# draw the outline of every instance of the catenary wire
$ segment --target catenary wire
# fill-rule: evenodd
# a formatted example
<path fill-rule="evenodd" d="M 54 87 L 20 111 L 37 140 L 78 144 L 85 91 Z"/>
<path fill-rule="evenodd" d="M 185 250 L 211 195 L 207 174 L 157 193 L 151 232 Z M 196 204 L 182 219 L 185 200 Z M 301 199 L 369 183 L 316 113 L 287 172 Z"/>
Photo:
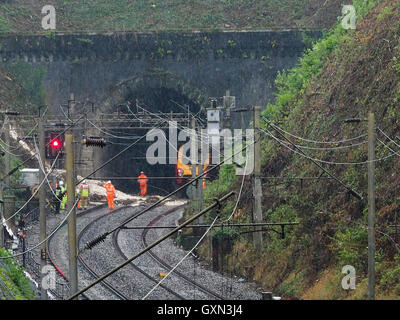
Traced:
<path fill-rule="evenodd" d="M 41 183 L 40 183 L 38 187 L 29 199 L 12 215 L 8 218 L 4 220 L 3 219 L 3 224 L 8 221 L 14 217 L 30 202 L 42 186 L 44 182 L 47 179 L 43 179 Z M 45 176 L 46 177 L 51 173 L 59 155 L 59 153 L 58 153 L 49 171 Z"/>
<path fill-rule="evenodd" d="M 286 131 L 283 129 L 279 127 L 263 116 L 261 117 L 266 121 L 272 126 L 276 129 L 280 130 L 281 131 L 294 138 L 307 142 L 318 144 L 338 144 L 352 141 L 357 140 L 363 137 L 367 136 L 367 134 L 363 134 L 359 136 L 353 138 L 345 139 L 338 141 L 320 141 L 307 139 L 302 137 L 298 136 Z"/>
<path fill-rule="evenodd" d="M 64 218 L 49 235 L 43 240 L 37 244 L 32 247 L 28 248 L 26 251 L 16 254 L 3 257 L 0 256 L 0 259 L 5 259 L 17 257 L 25 254 L 33 250 L 38 247 L 49 239 L 63 224 L 67 219 L 77 204 L 79 200 L 79 198 L 78 198 L 75 203 L 70 210 L 66 215 Z"/>
<path fill-rule="evenodd" d="M 205 232 L 195 245 L 193 247 L 177 264 L 168 272 L 166 276 L 161 279 L 142 299 L 140 300 L 144 300 L 160 285 L 161 285 L 164 280 L 172 273 L 173 273 L 176 268 L 187 258 L 202 241 L 212 228 L 216 222 L 218 220 L 219 216 L 216 216 L 215 218 L 208 229 Z"/>
<path fill-rule="evenodd" d="M 260 128 L 261 131 L 268 136 L 272 138 L 282 145 L 284 146 L 291 151 L 301 156 L 310 160 L 322 163 L 333 165 L 362 165 L 367 164 L 371 162 L 377 162 L 385 160 L 395 155 L 395 153 L 393 153 L 387 156 L 380 158 L 372 160 L 368 160 L 360 162 L 339 162 L 327 161 L 320 159 L 310 157 L 289 147 L 288 143 L 274 136 L 270 131 L 266 130 Z"/>

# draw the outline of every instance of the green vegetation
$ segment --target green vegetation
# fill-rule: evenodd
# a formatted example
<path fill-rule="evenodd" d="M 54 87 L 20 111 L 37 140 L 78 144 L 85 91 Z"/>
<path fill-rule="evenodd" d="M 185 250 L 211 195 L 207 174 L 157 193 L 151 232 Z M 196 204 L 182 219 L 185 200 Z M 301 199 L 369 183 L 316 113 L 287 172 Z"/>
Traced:
<path fill-rule="evenodd" d="M 340 12 L 340 0 L 331 0 L 322 6 L 319 0 L 262 0 L 258 1 L 246 0 L 235 1 L 225 0 L 203 0 L 199 1 L 175 0 L 153 1 L 139 0 L 135 1 L 121 0 L 93 0 L 45 1 L 40 0 L 30 1 L 17 0 L 0 4 L 3 19 L 0 15 L 0 32 L 22 32 L 43 31 L 41 27 L 41 9 L 43 5 L 53 3 L 56 9 L 57 19 L 57 31 L 95 30 L 99 31 L 130 30 L 138 31 L 153 30 L 191 30 L 205 29 L 209 30 L 232 29 L 255 29 L 296 27 L 311 28 L 323 28 L 332 26 Z"/>
<path fill-rule="evenodd" d="M 369 111 L 374 111 L 379 125 L 391 136 L 395 136 L 399 116 L 398 103 L 400 96 L 400 31 L 399 3 L 393 0 L 355 1 L 358 25 L 357 30 L 344 30 L 339 24 L 314 43 L 312 49 L 306 51 L 295 68 L 280 73 L 276 79 L 277 91 L 275 100 L 263 112 L 263 116 L 287 131 L 307 139 L 335 141 L 365 134 L 365 125 L 345 125 L 342 120 L 351 117 L 366 117 Z M 304 182 L 283 181 L 274 186 L 267 184 L 263 187 L 267 197 L 263 200 L 264 220 L 273 222 L 284 221 L 300 221 L 300 226 L 286 228 L 285 239 L 273 232 L 265 233 L 265 245 L 260 255 L 253 250 L 252 237 L 243 235 L 236 239 L 230 257 L 240 255 L 241 259 L 234 268 L 245 274 L 245 266 L 255 266 L 250 278 L 284 296 L 309 299 L 365 299 L 367 290 L 367 201 L 357 201 L 333 181 L 319 180 Z M 387 225 L 393 223 L 395 214 L 399 207 L 397 182 L 400 177 L 397 157 L 391 157 L 377 164 L 377 251 L 376 255 L 377 275 L 377 299 L 399 298 L 399 251 L 393 240 L 394 230 Z M 279 176 L 319 176 L 322 172 L 314 164 L 291 152 L 271 139 L 263 139 L 262 144 L 263 174 Z M 349 186 L 366 196 L 366 167 L 352 165 L 324 166 Z M 364 143 L 356 147 L 334 151 L 320 150 L 305 150 L 312 158 L 340 162 L 361 162 L 366 160 L 367 148 Z M 232 189 L 239 190 L 241 180 L 228 175 L 234 172 L 224 171 L 219 179 L 208 185 L 207 197 L 214 197 Z M 251 222 L 252 203 L 248 198 L 252 189 L 251 179 L 246 179 L 243 193 L 235 218 L 235 222 Z M 341 268 L 347 264 L 355 266 L 357 278 L 356 290 L 347 292 L 341 288 Z M 384 157 L 391 153 L 380 144 L 377 148 L 377 157 Z M 226 204 L 225 215 L 234 208 L 235 199 Z M 208 250 L 204 243 L 201 253 L 206 257 Z M 308 144 L 303 141 L 292 139 L 295 143 Z M 274 131 L 264 123 L 265 128 Z M 384 43 L 391 43 L 390 48 Z"/>
<path fill-rule="evenodd" d="M 11 30 L 10 22 L 3 16 L 0 13 L 0 32 L 10 32 Z"/>
<path fill-rule="evenodd" d="M 10 299 L 23 300 L 28 299 L 30 300 L 35 299 L 35 295 L 29 279 L 24 275 L 23 270 L 13 259 L 2 259 L 0 265 L 0 293 L 2 293 L 4 297 L 3 299 Z M 0 256 L 5 257 L 9 255 L 9 252 L 5 251 L 6 250 L 0 248 Z"/>
<path fill-rule="evenodd" d="M 18 63 L 7 66 L 8 76 L 18 85 L 9 90 L 12 92 L 15 97 L 13 100 L 16 106 L 16 110 L 22 113 L 33 114 L 37 114 L 39 107 L 45 105 L 45 90 L 43 84 L 43 78 L 46 72 L 46 68 L 41 65 L 34 66 L 28 63 L 20 61 Z"/>

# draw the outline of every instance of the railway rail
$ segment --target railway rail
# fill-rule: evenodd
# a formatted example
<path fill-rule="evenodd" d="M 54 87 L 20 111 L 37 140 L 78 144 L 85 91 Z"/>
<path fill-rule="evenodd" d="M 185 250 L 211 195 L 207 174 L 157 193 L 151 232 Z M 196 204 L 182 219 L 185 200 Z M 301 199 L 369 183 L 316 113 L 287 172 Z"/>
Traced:
<path fill-rule="evenodd" d="M 181 272 L 174 270 L 174 274 L 182 279 L 202 292 L 210 296 L 215 299 L 224 300 L 225 298 L 221 295 L 210 289 L 200 284 Z M 173 266 L 170 265 L 152 251 L 150 250 L 148 253 L 154 261 L 167 270 L 172 270 Z M 175 211 L 176 210 L 169 210 L 159 215 L 155 218 L 150 221 L 146 226 L 151 227 L 165 216 Z M 148 246 L 147 242 L 146 237 L 150 229 L 143 229 L 141 236 L 142 244 L 144 248 Z"/>
<path fill-rule="evenodd" d="M 120 275 L 102 281 L 98 290 L 107 297 L 111 295 L 117 299 L 128 300 L 141 298 L 149 287 L 149 283 L 157 284 L 161 278 L 154 275 L 154 270 L 171 270 L 173 262 L 164 260 L 154 252 L 150 250 L 145 256 L 146 262 L 141 265 L 139 261 L 134 261 L 128 265 L 132 270 L 126 270 Z M 96 247 L 97 252 L 92 250 L 86 257 L 83 253 L 78 255 L 79 267 L 86 273 L 86 279 L 98 279 L 106 268 L 110 267 L 116 260 L 123 259 L 125 262 L 130 254 L 120 246 L 118 239 L 129 240 L 123 245 L 129 247 L 133 238 L 130 234 L 121 234 L 121 230 L 127 233 L 127 229 L 118 229 L 113 232 L 111 241 L 103 243 L 103 247 Z M 186 290 L 189 286 L 192 293 L 201 292 L 201 296 L 210 299 L 225 300 L 224 296 L 207 287 L 204 283 L 200 284 L 181 271 L 175 270 L 169 278 L 171 282 L 159 284 L 158 293 L 154 292 L 155 298 L 182 300 L 189 299 Z M 104 205 L 95 207 L 78 214 L 78 221 L 84 217 L 91 213 L 96 212 L 98 216 L 88 221 L 82 228 L 78 234 L 78 245 L 81 249 L 87 239 L 102 231 L 103 227 L 108 224 L 120 223 L 129 219 L 142 209 L 145 204 L 141 204 L 137 207 L 122 207 L 114 210 L 112 214 L 98 212 Z M 151 214 L 142 217 L 149 228 L 160 222 L 162 218 L 182 209 L 182 205 L 166 209 L 162 208 L 152 209 L 147 213 Z M 48 240 L 49 259 L 60 275 L 67 283 L 62 288 L 62 294 L 56 294 L 58 298 L 65 299 L 69 293 L 68 286 L 68 279 L 57 264 L 49 249 L 58 231 Z M 151 229 L 145 229 L 136 234 L 136 249 L 148 246 L 149 237 L 148 233 Z M 97 294 L 87 292 L 80 297 L 88 299 Z M 125 215 L 121 210 L 129 210 L 129 216 Z M 124 215 L 122 220 L 120 214 Z M 150 261 L 156 262 L 154 265 Z"/>

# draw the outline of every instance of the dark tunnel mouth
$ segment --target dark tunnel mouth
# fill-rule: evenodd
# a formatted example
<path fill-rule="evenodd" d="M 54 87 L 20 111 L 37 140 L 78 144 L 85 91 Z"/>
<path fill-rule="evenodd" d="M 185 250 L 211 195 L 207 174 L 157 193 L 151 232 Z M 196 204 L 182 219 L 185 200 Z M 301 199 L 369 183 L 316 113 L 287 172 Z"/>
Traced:
<path fill-rule="evenodd" d="M 116 188 L 126 193 L 137 195 L 140 191 L 137 178 L 142 170 L 149 177 L 172 177 L 168 179 L 149 179 L 147 191 L 147 195 L 166 195 L 177 188 L 176 175 L 176 164 L 169 164 L 168 144 L 166 147 L 166 160 L 167 164 L 156 164 L 152 165 L 147 162 L 146 155 L 146 149 L 156 141 L 142 141 L 122 155 L 122 161 L 117 161 L 104 169 L 103 176 L 122 177 L 134 177 L 136 178 L 120 180 L 116 179 L 112 181 Z M 125 103 L 130 103 L 130 110 L 136 113 L 136 101 L 140 106 L 153 113 L 161 112 L 166 113 L 174 112 L 179 113 L 187 113 L 187 106 L 189 106 L 190 113 L 197 113 L 200 109 L 200 104 L 195 102 L 184 94 L 173 88 L 169 88 L 162 86 L 156 88 L 142 86 L 130 91 L 125 97 Z M 108 153 L 105 157 L 115 155 L 135 140 L 122 140 L 110 138 L 111 142 L 125 143 L 123 144 L 111 144 L 108 148 Z M 112 133 L 119 135 L 141 136 L 147 133 L 151 129 L 135 129 L 133 130 L 121 129 Z M 168 129 L 163 130 L 169 140 Z M 127 107 L 124 112 L 130 113 Z M 178 147 L 182 144 L 186 142 L 179 142 Z"/>

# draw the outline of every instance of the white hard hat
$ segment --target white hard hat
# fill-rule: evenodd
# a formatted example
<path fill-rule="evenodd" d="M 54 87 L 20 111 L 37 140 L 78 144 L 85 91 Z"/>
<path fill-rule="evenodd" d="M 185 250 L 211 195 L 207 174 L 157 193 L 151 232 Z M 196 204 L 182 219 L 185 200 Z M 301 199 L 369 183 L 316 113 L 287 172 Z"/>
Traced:
<path fill-rule="evenodd" d="M 82 183 L 86 184 L 86 180 L 85 178 L 82 182 Z"/>
<path fill-rule="evenodd" d="M 111 184 L 111 183 L 110 179 L 108 182 L 107 180 L 107 184 Z"/>
<path fill-rule="evenodd" d="M 61 179 L 61 181 L 59 181 L 59 185 L 62 186 L 64 185 L 64 183 Z"/>

